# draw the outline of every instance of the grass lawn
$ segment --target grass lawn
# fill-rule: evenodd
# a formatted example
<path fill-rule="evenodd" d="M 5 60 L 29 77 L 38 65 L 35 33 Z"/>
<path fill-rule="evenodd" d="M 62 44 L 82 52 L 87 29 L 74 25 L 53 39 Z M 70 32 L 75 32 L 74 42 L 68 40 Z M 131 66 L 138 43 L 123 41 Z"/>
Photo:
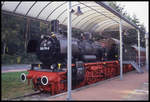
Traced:
<path fill-rule="evenodd" d="M 23 72 L 9 72 L 7 73 L 1 73 L 1 96 L 2 100 L 5 99 L 7 99 L 14 98 L 18 96 L 22 96 L 22 95 L 34 92 L 32 89 L 32 85 L 31 82 L 29 86 L 28 84 L 28 80 L 27 79 L 25 83 L 22 83 L 20 80 L 20 74 Z M 24 72 L 26 74 L 29 72 L 25 71 Z"/>

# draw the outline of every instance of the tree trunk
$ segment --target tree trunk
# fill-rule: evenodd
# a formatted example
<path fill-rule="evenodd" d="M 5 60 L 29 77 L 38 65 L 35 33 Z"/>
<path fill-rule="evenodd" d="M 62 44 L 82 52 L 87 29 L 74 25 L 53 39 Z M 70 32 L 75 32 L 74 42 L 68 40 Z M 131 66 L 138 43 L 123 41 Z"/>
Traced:
<path fill-rule="evenodd" d="M 5 56 L 6 50 L 6 43 L 4 43 L 3 52 L 4 57 Z"/>
<path fill-rule="evenodd" d="M 26 29 L 25 38 L 25 51 L 27 51 L 27 42 L 28 38 L 27 40 L 28 36 L 30 23 L 30 19 L 27 19 Z"/>

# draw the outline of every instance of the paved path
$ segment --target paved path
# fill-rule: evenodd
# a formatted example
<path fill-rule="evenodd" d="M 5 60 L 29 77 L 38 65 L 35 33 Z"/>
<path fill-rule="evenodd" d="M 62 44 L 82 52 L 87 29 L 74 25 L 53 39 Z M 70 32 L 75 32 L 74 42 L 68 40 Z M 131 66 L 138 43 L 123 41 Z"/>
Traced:
<path fill-rule="evenodd" d="M 140 87 L 134 90 L 133 91 L 132 93 L 127 96 L 124 100 L 149 100 L 149 83 L 143 83 Z"/>
<path fill-rule="evenodd" d="M 9 72 L 14 72 L 21 71 L 25 71 L 29 69 L 30 69 L 30 65 L 28 64 L 15 64 L 13 65 L 2 65 L 1 67 L 1 71 L 2 73 Z"/>

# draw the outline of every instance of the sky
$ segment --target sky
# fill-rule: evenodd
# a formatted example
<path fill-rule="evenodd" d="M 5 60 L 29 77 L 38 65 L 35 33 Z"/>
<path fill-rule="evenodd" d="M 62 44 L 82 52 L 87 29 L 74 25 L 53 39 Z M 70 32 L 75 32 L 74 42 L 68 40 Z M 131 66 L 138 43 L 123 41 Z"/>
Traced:
<path fill-rule="evenodd" d="M 135 14 L 138 19 L 139 19 L 140 23 L 140 24 L 144 24 L 144 25 L 146 28 L 146 32 L 149 32 L 149 24 L 148 26 L 149 22 L 149 2 L 147 1 L 139 1 L 141 2 L 137 1 L 131 1 L 133 2 L 127 1 L 129 2 L 118 2 L 116 3 L 121 5 L 122 8 L 124 5 L 124 11 L 128 11 L 127 12 L 131 17 Z"/>

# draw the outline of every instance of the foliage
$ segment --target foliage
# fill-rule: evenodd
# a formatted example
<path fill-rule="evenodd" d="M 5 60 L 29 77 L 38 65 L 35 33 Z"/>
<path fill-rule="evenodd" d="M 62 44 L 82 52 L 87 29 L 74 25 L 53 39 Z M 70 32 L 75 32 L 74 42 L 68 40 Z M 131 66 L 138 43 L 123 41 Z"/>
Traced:
<path fill-rule="evenodd" d="M 10 16 L 11 15 L 2 14 L 1 17 L 2 24 L 1 39 L 1 48 L 2 64 L 8 64 L 25 63 L 31 63 L 34 61 L 32 60 L 38 61 L 36 57 L 32 54 L 27 54 L 26 51 L 25 46 L 25 42 L 27 42 L 30 38 L 39 39 L 40 35 L 39 22 L 31 20 L 30 21 L 28 26 L 26 26 L 28 22 L 25 22 L 28 20 L 22 17 Z M 17 62 L 18 58 L 20 58 L 20 61 Z M 27 38 L 25 38 L 25 34 L 27 34 Z"/>
<path fill-rule="evenodd" d="M 138 26 L 141 30 L 140 31 L 141 46 L 144 47 L 145 47 L 145 36 L 144 38 L 146 30 L 143 24 L 141 24 L 139 20 L 135 14 L 131 17 L 125 10 L 124 7 L 126 6 L 121 6 L 121 5 L 116 3 L 116 1 L 112 1 L 114 2 L 108 2 L 108 5 L 113 8 L 113 9 L 117 11 L 130 21 L 134 24 Z M 132 45 L 136 44 L 137 46 L 137 41 L 138 37 L 137 32 L 135 29 L 129 29 L 125 32 L 128 34 L 124 35 L 123 34 L 123 39 L 124 41 L 123 42 L 128 45 Z M 117 36 L 119 36 L 119 34 L 115 35 Z M 112 34 L 113 35 L 114 37 L 114 34 Z M 115 38 L 117 38 L 116 36 Z"/>
<path fill-rule="evenodd" d="M 128 11 L 125 11 L 124 6 L 125 8 L 124 4 L 122 7 L 121 5 L 116 3 L 116 1 L 112 1 L 114 2 L 108 2 L 108 5 L 118 12 L 124 16 L 129 20 L 132 21 L 132 17 L 126 12 Z M 134 16 L 135 16 L 135 15 L 134 14 Z"/>
<path fill-rule="evenodd" d="M 20 52 L 24 50 L 25 49 L 18 49 L 18 47 L 20 47 L 24 45 L 22 41 L 25 40 L 22 38 L 24 37 L 20 35 L 23 33 L 24 33 L 24 23 L 25 23 L 23 19 L 19 17 L 18 18 L 12 17 L 10 17 L 6 15 L 2 15 L 1 22 L 2 20 L 2 25 L 1 38 L 1 42 L 3 42 L 3 43 L 2 47 L 3 46 L 5 45 L 8 50 L 7 53 L 11 54 L 9 55 L 13 55 L 17 52 Z M 10 48 L 11 50 L 8 49 Z M 3 52 L 4 54 L 4 49 Z M 22 23 L 19 23 L 20 22 Z"/>
<path fill-rule="evenodd" d="M 108 2 L 110 7 L 111 7 L 116 10 L 116 11 L 121 13 L 122 15 L 123 13 L 124 7 L 121 7 L 119 3 L 119 5 L 115 2 Z"/>

